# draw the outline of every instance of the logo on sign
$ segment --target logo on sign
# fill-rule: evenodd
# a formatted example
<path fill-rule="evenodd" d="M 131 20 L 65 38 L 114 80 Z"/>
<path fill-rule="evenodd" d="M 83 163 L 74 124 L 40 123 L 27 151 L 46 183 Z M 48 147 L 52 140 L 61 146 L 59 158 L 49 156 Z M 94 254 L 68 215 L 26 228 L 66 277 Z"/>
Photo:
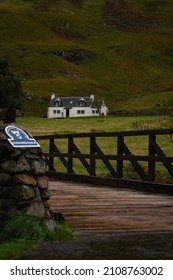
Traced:
<path fill-rule="evenodd" d="M 12 146 L 16 148 L 27 147 L 32 147 L 30 148 L 36 147 L 40 147 L 40 146 L 37 141 L 33 138 L 30 138 L 26 132 L 25 132 L 21 129 L 17 127 L 13 126 L 7 126 L 5 129 L 5 130 L 7 134 L 10 138 L 8 140 L 11 144 Z"/>

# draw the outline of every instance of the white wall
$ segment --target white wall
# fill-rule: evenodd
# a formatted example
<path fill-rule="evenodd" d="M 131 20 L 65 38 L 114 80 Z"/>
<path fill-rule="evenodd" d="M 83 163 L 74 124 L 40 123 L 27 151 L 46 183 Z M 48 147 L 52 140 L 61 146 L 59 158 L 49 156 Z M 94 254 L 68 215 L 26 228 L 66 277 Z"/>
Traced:
<path fill-rule="evenodd" d="M 107 116 L 107 115 L 109 111 L 106 105 L 104 104 L 103 103 L 100 109 L 100 115 L 103 116 Z"/>
<path fill-rule="evenodd" d="M 47 116 L 47 118 L 62 118 L 64 113 L 64 109 L 59 107 L 48 107 Z"/>
<path fill-rule="evenodd" d="M 86 107 L 76 107 L 69 109 L 69 117 L 84 117 L 95 116 L 99 116 L 99 113 L 98 113 L 96 108 Z M 48 107 L 47 116 L 47 118 L 59 118 L 66 117 L 66 109 L 62 107 Z"/>
<path fill-rule="evenodd" d="M 99 116 L 99 113 L 98 113 L 96 108 L 86 107 L 76 107 L 72 108 L 70 112 L 70 116 L 75 117 L 84 117 L 95 116 Z"/>

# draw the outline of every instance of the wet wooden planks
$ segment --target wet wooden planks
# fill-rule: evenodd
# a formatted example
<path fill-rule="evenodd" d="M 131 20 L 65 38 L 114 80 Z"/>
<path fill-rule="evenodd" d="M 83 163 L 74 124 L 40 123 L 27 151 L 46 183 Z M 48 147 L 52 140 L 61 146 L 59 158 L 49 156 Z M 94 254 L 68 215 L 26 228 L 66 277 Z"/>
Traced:
<path fill-rule="evenodd" d="M 173 231 L 173 196 L 169 195 L 149 193 L 133 190 L 85 184 L 75 182 L 59 181 L 49 181 L 49 188 L 51 196 L 49 201 L 51 208 L 53 211 L 62 213 L 70 227 L 78 231 L 98 231 L 107 232 L 130 231 L 157 231 L 162 232 L 169 231 Z"/>

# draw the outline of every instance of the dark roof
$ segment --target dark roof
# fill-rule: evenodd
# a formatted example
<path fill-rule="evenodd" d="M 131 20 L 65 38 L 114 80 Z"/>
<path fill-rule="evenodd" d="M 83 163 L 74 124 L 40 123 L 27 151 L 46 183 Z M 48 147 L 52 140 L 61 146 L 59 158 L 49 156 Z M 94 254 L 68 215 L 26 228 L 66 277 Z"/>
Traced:
<path fill-rule="evenodd" d="M 73 107 L 79 107 L 83 105 L 79 105 L 83 103 L 85 104 L 84 106 L 88 107 L 91 106 L 91 102 L 92 104 L 90 97 L 56 97 L 52 99 L 50 99 L 49 106 L 50 107 L 57 107 L 55 106 L 62 107 L 69 108 L 69 109 Z M 56 104 L 57 102 L 57 106 Z"/>

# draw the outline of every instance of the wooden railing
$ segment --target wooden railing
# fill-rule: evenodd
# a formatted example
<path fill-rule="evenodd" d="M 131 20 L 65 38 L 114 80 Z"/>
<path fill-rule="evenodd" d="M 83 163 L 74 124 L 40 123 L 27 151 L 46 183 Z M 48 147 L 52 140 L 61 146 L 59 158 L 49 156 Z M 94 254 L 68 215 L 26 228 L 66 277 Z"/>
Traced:
<path fill-rule="evenodd" d="M 37 141 L 42 141 L 40 140 L 48 141 L 48 151 L 45 151 L 44 153 L 48 167 L 48 175 L 61 179 L 80 181 L 98 184 L 126 187 L 135 187 L 145 189 L 149 188 L 154 190 L 161 191 L 163 186 L 169 192 L 173 193 L 173 186 L 171 182 L 173 177 L 173 156 L 169 156 L 165 154 L 164 149 L 166 147 L 161 147 L 157 140 L 158 137 L 169 137 L 169 143 L 172 144 L 170 136 L 173 134 L 173 129 L 165 129 L 161 130 L 155 130 L 115 132 L 86 133 L 66 134 L 43 136 L 36 136 Z M 144 141 L 143 136 L 147 142 L 147 151 L 145 155 L 134 154 L 127 143 L 130 136 L 135 143 L 137 136 L 139 143 Z M 171 178 L 169 184 L 157 181 L 156 183 L 157 163 L 161 163 Z M 114 148 L 115 153 L 108 154 L 104 152 L 100 144 L 97 143 L 103 138 L 106 139 L 107 147 L 109 147 L 110 139 L 113 139 Z M 138 178 L 136 179 L 124 176 L 124 169 L 127 162 L 132 166 Z M 101 161 L 110 176 L 97 175 L 97 162 Z M 75 171 L 74 164 L 75 159 L 79 159 L 81 164 L 87 173 L 84 175 Z M 59 171 L 55 163 L 55 158 L 59 159 L 65 170 L 65 172 Z M 67 149 L 66 153 L 61 151 L 61 147 L 60 140 L 66 140 Z M 88 140 L 88 148 L 89 152 L 84 152 L 84 141 Z M 78 144 L 75 142 L 78 138 Z M 145 162 L 145 168 L 143 165 Z"/>

